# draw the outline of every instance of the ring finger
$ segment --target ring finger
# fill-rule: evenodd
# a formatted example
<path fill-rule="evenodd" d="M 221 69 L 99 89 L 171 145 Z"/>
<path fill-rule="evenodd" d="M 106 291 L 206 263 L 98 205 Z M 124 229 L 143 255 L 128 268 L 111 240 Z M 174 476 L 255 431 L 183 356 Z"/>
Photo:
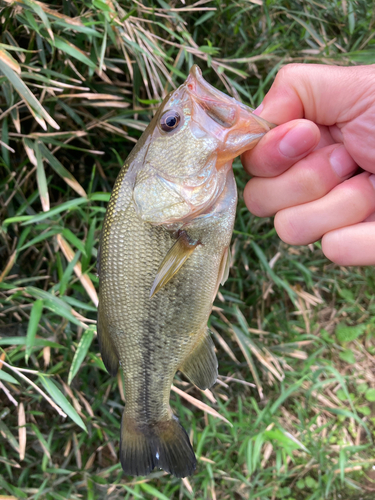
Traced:
<path fill-rule="evenodd" d="M 277 213 L 275 219 L 275 227 L 281 239 L 287 243 L 295 245 L 304 245 L 316 241 L 328 232 L 339 228 L 356 224 L 364 220 L 375 211 L 375 176 L 365 172 L 351 178 L 337 186 L 326 195 L 319 199 L 305 204 L 284 209 Z"/>

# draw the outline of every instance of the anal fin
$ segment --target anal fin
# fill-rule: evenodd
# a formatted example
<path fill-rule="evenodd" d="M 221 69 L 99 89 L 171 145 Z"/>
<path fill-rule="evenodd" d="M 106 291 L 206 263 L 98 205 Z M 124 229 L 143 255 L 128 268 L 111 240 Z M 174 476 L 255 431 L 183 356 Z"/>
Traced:
<path fill-rule="evenodd" d="M 108 372 L 112 376 L 116 376 L 118 371 L 119 363 L 119 359 L 109 333 L 107 326 L 103 320 L 103 316 L 100 311 L 100 302 L 98 307 L 97 324 L 97 332 L 100 350 L 102 357 L 103 362 Z"/>
<path fill-rule="evenodd" d="M 215 383 L 218 375 L 218 364 L 215 352 L 214 351 L 214 344 L 209 333 L 208 329 L 203 337 L 179 369 L 195 386 L 202 390 L 209 388 Z"/>
<path fill-rule="evenodd" d="M 159 290 L 169 282 L 171 278 L 175 275 L 190 256 L 194 250 L 199 244 L 198 242 L 191 241 L 186 232 L 182 231 L 178 238 L 165 257 L 160 265 L 158 270 L 150 292 L 150 298 L 154 296 Z"/>

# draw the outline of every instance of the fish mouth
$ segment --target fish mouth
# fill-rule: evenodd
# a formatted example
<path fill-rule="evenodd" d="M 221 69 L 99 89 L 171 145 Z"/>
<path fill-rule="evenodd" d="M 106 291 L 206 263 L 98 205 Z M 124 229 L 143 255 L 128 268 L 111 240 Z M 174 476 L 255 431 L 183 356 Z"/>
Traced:
<path fill-rule="evenodd" d="M 185 85 L 188 92 L 193 100 L 205 113 L 199 112 L 199 123 L 212 132 L 217 138 L 226 143 L 227 147 L 231 143 L 231 157 L 237 156 L 247 149 L 254 147 L 264 134 L 275 126 L 263 119 L 253 113 L 254 110 L 210 85 L 202 76 L 202 72 L 198 66 L 194 65 L 191 69 Z M 210 119 L 205 118 L 202 114 L 208 116 Z"/>
<path fill-rule="evenodd" d="M 220 91 L 208 83 L 203 77 L 200 69 L 195 63 L 190 71 L 186 83 L 187 89 L 194 99 L 206 112 L 211 118 L 225 128 L 232 128 L 236 122 L 238 113 L 237 106 L 239 103 L 233 98 Z"/>

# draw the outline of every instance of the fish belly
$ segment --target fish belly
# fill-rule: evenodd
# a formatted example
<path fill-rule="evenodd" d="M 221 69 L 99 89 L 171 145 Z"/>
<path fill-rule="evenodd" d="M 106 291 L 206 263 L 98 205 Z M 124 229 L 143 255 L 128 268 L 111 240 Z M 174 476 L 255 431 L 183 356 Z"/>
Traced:
<path fill-rule="evenodd" d="M 198 247 L 176 276 L 151 299 L 150 291 L 160 264 L 176 240 L 164 228 L 140 222 L 131 203 L 124 214 L 114 215 L 111 226 L 103 238 L 101 253 L 100 286 L 100 308 L 124 371 L 126 398 L 126 413 L 131 417 L 147 421 L 169 418 L 169 392 L 174 374 L 182 365 L 206 331 L 207 321 L 211 310 L 222 253 L 222 249 L 204 245 Z"/>

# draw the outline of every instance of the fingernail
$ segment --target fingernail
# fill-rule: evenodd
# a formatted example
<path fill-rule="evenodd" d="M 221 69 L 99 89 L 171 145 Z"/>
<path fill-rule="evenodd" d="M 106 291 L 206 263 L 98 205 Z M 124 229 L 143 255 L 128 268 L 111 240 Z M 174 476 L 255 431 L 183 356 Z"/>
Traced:
<path fill-rule="evenodd" d="M 375 175 L 373 174 L 369 176 L 369 179 L 372 184 L 374 187 L 375 189 Z"/>
<path fill-rule="evenodd" d="M 254 114 L 259 115 L 260 115 L 264 107 L 263 103 L 262 103 L 254 110 Z"/>
<path fill-rule="evenodd" d="M 286 134 L 281 140 L 279 145 L 279 149 L 282 154 L 287 157 L 292 158 L 297 157 L 301 155 L 311 149 L 316 143 L 316 136 L 309 125 L 299 124 L 294 127 L 286 133 Z"/>
<path fill-rule="evenodd" d="M 357 169 L 357 165 L 347 151 L 343 145 L 334 149 L 329 158 L 331 166 L 334 171 L 340 178 L 344 178 L 352 173 Z"/>

